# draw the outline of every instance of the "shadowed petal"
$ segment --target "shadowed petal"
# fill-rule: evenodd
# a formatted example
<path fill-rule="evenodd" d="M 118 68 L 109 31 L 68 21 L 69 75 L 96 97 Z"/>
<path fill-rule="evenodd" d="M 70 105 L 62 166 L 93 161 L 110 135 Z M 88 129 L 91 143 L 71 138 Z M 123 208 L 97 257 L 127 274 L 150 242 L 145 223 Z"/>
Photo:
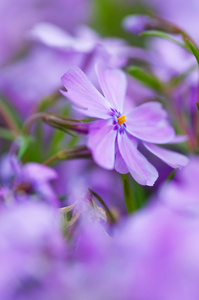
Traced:
<path fill-rule="evenodd" d="M 152 153 L 158 157 L 162 160 L 167 164 L 173 168 L 179 168 L 184 166 L 187 165 L 187 164 L 189 160 L 186 156 L 183 155 L 170 150 L 164 149 L 155 145 L 148 143 L 143 143 L 146 148 Z"/>
<path fill-rule="evenodd" d="M 133 177 L 139 184 L 152 186 L 154 184 L 158 177 L 158 173 L 154 166 L 139 152 L 135 146 L 131 141 L 127 133 L 124 132 L 124 134 L 118 134 L 118 142 L 119 150 L 129 170 L 129 171 Z"/>
<path fill-rule="evenodd" d="M 90 124 L 89 131 L 88 142 L 88 146 L 91 150 L 94 161 L 99 165 L 107 169 L 113 169 L 114 167 L 115 155 L 115 142 L 117 131 L 115 130 L 111 120 L 100 120 L 102 121 L 97 121 Z"/>
<path fill-rule="evenodd" d="M 74 67 L 70 69 L 69 68 L 68 72 L 63 75 L 61 79 L 64 86 L 67 90 L 67 92 L 61 91 L 62 94 L 69 99 L 75 104 L 82 108 L 82 113 L 87 115 L 87 116 L 99 118 L 103 118 L 103 119 L 107 118 L 110 111 L 110 105 L 108 102 L 99 92 L 92 84 L 88 79 L 86 75 L 77 67 Z"/>
<path fill-rule="evenodd" d="M 96 64 L 95 69 L 96 67 L 96 71 L 101 88 L 105 97 L 110 103 L 113 109 L 114 108 L 118 110 L 118 111 L 122 113 L 123 111 L 123 105 L 126 92 L 127 82 L 126 76 L 125 75 L 121 70 L 117 69 L 110 69 L 106 68 L 106 69 L 102 68 L 99 64 Z"/>

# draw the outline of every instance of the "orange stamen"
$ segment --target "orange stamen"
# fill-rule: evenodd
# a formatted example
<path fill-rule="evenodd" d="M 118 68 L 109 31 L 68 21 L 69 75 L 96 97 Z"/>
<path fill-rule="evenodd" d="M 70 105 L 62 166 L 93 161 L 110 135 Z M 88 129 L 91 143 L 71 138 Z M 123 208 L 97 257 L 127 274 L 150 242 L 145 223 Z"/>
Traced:
<path fill-rule="evenodd" d="M 123 124 L 126 120 L 125 116 L 124 115 L 118 118 L 116 119 L 118 119 L 118 123 L 119 125 Z"/>

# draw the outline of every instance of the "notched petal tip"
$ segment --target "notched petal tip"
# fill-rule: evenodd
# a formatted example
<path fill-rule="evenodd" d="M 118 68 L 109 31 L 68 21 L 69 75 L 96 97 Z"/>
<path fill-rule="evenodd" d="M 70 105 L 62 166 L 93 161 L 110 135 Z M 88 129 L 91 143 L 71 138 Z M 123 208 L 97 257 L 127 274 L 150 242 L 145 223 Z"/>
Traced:
<path fill-rule="evenodd" d="M 69 69 L 61 78 L 62 83 L 66 90 L 67 90 L 67 94 L 62 92 L 62 94 L 68 98 L 72 102 L 76 105 L 82 108 L 86 109 L 88 116 L 93 117 L 100 118 L 104 119 L 107 118 L 107 113 L 109 112 L 110 108 L 106 99 L 99 92 L 94 86 L 86 75 L 81 69 L 75 66 Z"/>

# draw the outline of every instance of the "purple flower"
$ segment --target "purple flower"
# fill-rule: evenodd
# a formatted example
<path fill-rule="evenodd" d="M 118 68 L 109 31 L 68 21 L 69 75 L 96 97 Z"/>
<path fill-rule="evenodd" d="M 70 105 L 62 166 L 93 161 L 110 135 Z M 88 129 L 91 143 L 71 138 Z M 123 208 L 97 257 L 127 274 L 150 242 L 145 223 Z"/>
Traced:
<path fill-rule="evenodd" d="M 0 164 L 1 169 L 0 176 L 0 181 L 4 188 L 4 192 L 1 197 L 4 195 L 4 201 L 9 202 L 14 200 L 18 202 L 23 202 L 29 200 L 40 200 L 49 203 L 54 206 L 58 207 L 58 200 L 49 182 L 57 178 L 57 174 L 55 170 L 47 166 L 39 164 L 34 162 L 30 162 L 24 165 L 19 162 L 15 156 L 6 156 L 1 159 Z"/>
<path fill-rule="evenodd" d="M 198 216 L 199 212 L 198 184 L 199 172 L 199 158 L 196 156 L 191 156 L 189 163 L 186 167 L 179 171 L 177 173 L 173 180 L 166 185 L 161 188 L 159 192 L 158 199 L 171 208 L 177 211 L 183 211 Z"/>
<path fill-rule="evenodd" d="M 4 97 L 9 100 L 20 113 L 25 117 L 36 109 L 37 105 L 41 102 L 41 100 L 56 92 L 60 87 L 60 81 L 59 79 L 65 70 L 75 64 L 79 64 L 79 58 L 75 55 L 63 53 L 44 47 L 34 47 L 29 53 L 19 60 L 3 68 L 0 72 L 0 90 Z"/>
<path fill-rule="evenodd" d="M 125 65 L 128 58 L 135 58 L 142 59 L 146 60 L 146 58 L 151 59 L 150 54 L 146 55 L 146 50 L 135 47 L 128 46 L 122 39 L 114 38 L 101 38 L 95 31 L 88 27 L 84 26 L 79 26 L 76 30 L 74 36 L 69 34 L 65 31 L 58 27 L 52 24 L 42 22 L 44 23 L 39 23 L 30 31 L 29 35 L 32 40 L 37 40 L 50 47 L 57 49 L 61 49 L 67 52 L 70 51 L 77 53 L 82 53 L 85 57 L 83 64 L 84 69 L 87 68 L 90 63 L 97 59 L 107 64 L 112 67 L 120 67 Z"/>
<path fill-rule="evenodd" d="M 96 71 L 101 88 L 103 92 L 104 96 L 98 92 L 85 75 L 78 67 L 74 67 L 62 76 L 62 82 L 67 91 L 62 91 L 62 94 L 67 97 L 75 104 L 79 106 L 78 110 L 90 117 L 99 118 L 100 120 L 91 123 L 88 138 L 88 147 L 91 149 L 95 162 L 107 169 L 111 169 L 115 168 L 119 173 L 125 174 L 129 172 L 139 184 L 152 186 L 158 177 L 158 172 L 140 152 L 137 148 L 140 140 L 146 148 L 169 165 L 175 168 L 178 168 L 187 164 L 188 160 L 185 156 L 159 147 L 154 144 L 160 144 L 171 143 L 176 141 L 174 130 L 167 121 L 167 114 L 159 102 L 149 102 L 139 106 L 130 111 L 124 112 L 123 108 L 126 91 L 126 77 L 123 72 L 118 69 L 103 69 L 98 65 L 96 65 Z"/>
<path fill-rule="evenodd" d="M 165 1 L 153 0 L 144 0 L 145 4 L 147 4 L 147 6 L 151 5 L 153 10 L 159 16 L 179 26 L 189 34 L 197 41 L 198 41 L 198 31 L 197 27 L 199 10 L 199 4 L 198 0 L 190 0 L 189 2 L 185 0 L 174 0 L 176 1 L 170 0 Z"/>
<path fill-rule="evenodd" d="M 12 59 L 23 50 L 25 43 L 25 39 L 26 31 L 30 29 L 35 24 L 42 21 L 51 22 L 68 30 L 72 30 L 76 25 L 88 20 L 89 14 L 89 0 L 57 0 L 57 2 L 45 0 L 31 0 L 27 2 L 26 0 L 17 0 L 13 2 L 13 0 L 1 0 L 0 9 L 0 16 L 1 22 L 5 25 L 0 27 L 0 66 L 5 65 L 5 63 Z"/>
<path fill-rule="evenodd" d="M 175 212 L 162 205 L 155 203 L 150 207 L 148 207 L 139 212 L 132 218 L 127 221 L 126 225 L 117 237 L 117 243 L 119 240 L 120 250 L 117 245 L 115 247 L 126 262 L 126 267 L 122 274 L 126 274 L 129 271 L 128 277 L 130 282 L 128 287 L 131 297 L 126 299 L 145 299 L 149 300 L 156 299 L 181 299 L 185 300 L 198 298 L 198 293 L 197 280 L 199 273 L 198 239 L 199 219 L 195 218 Z"/>
<path fill-rule="evenodd" d="M 48 299 L 52 300 L 59 299 L 65 299 L 66 295 L 66 280 L 64 279 L 66 275 L 66 268 L 64 267 L 66 254 L 66 245 L 61 230 L 59 215 L 51 208 L 41 203 L 26 203 L 25 204 L 12 206 L 12 208 L 2 210 L 0 214 L 0 262 L 1 266 L 0 277 L 0 298 L 5 300 L 42 299 Z"/>

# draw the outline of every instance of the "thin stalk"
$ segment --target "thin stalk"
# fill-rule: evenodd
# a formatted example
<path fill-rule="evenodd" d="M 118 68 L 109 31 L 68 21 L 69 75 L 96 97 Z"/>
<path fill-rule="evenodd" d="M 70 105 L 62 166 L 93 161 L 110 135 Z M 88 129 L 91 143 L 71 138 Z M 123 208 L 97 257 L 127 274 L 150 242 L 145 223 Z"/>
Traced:
<path fill-rule="evenodd" d="M 46 123 L 48 125 L 57 129 L 64 131 L 73 136 L 75 136 L 73 134 L 68 131 L 70 130 L 75 131 L 79 133 L 86 134 L 88 133 L 88 130 L 86 124 L 81 121 L 69 118 L 66 118 L 63 116 L 51 113 L 36 113 L 29 117 L 25 123 L 23 131 L 24 131 L 24 134 L 28 134 L 30 131 L 31 127 L 35 121 L 41 120 L 41 121 Z"/>
<path fill-rule="evenodd" d="M 85 158 L 89 158 L 91 157 L 91 153 L 90 152 L 87 148 L 86 146 L 79 146 L 79 147 L 62 150 L 57 153 L 46 160 L 43 164 L 45 165 L 49 165 L 57 161 L 64 160 L 76 159 Z"/>
<path fill-rule="evenodd" d="M 91 194 L 100 202 L 106 211 L 109 217 L 113 224 L 114 223 L 116 222 L 116 218 L 115 217 L 105 203 L 99 195 L 94 192 L 94 191 L 89 188 L 90 189 L 88 189 Z"/>
<path fill-rule="evenodd" d="M 43 117 L 45 113 L 37 113 L 32 115 L 26 120 L 26 121 L 24 125 L 23 131 L 25 135 L 28 135 L 30 132 L 30 130 L 35 121 L 42 120 Z"/>

